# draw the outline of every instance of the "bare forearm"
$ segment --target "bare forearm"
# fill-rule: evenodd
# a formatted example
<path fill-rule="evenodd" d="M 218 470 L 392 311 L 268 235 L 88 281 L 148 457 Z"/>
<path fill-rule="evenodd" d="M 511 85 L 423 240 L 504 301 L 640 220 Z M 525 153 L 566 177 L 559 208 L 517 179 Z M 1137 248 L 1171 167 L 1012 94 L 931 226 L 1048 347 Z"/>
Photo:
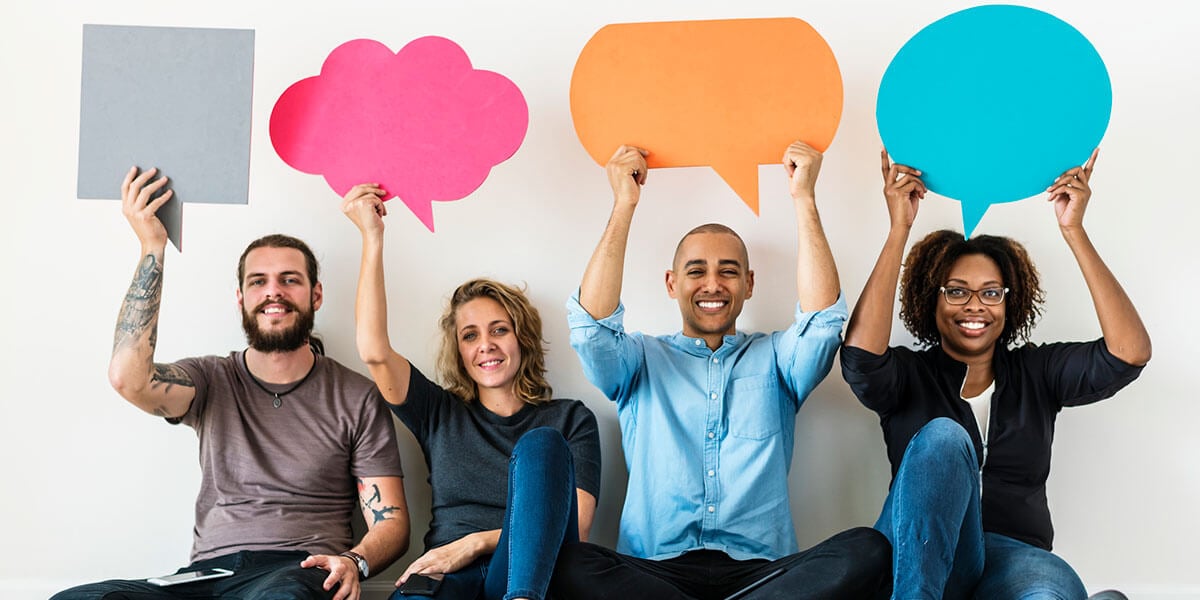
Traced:
<path fill-rule="evenodd" d="M 378 573 L 385 569 L 407 552 L 409 543 L 409 528 L 407 519 L 389 519 L 380 522 L 371 527 L 359 543 L 351 550 L 363 556 L 367 561 L 371 573 Z"/>
<path fill-rule="evenodd" d="M 892 227 L 874 267 L 854 308 L 847 327 L 845 344 L 880 355 L 886 350 L 890 337 L 891 325 L 895 304 L 895 299 L 904 248 L 909 234 L 909 227 Z"/>
<path fill-rule="evenodd" d="M 829 307 L 836 302 L 840 292 L 840 282 L 836 266 L 813 197 L 801 197 L 794 200 L 796 213 L 798 242 L 797 255 L 797 289 L 800 306 L 807 311 L 819 310 Z"/>
<path fill-rule="evenodd" d="M 356 321 L 356 342 L 361 359 L 368 364 L 382 362 L 392 352 L 387 327 L 387 308 L 386 289 L 384 277 L 382 232 L 373 235 L 363 234 L 361 264 L 356 297 L 355 313 Z"/>
<path fill-rule="evenodd" d="M 600 319 L 611 315 L 619 304 L 623 278 L 624 261 L 630 228 L 635 206 L 618 202 L 614 204 L 614 208 L 601 240 L 597 246 L 587 266 L 580 289 L 580 304 L 593 318 Z"/>
<path fill-rule="evenodd" d="M 1151 356 L 1151 339 L 1133 303 L 1115 276 L 1104 262 L 1085 231 L 1081 227 L 1074 229 L 1062 229 L 1063 236 L 1075 257 L 1088 287 L 1108 350 L 1115 356 L 1129 364 L 1140 365 L 1146 364 Z"/>

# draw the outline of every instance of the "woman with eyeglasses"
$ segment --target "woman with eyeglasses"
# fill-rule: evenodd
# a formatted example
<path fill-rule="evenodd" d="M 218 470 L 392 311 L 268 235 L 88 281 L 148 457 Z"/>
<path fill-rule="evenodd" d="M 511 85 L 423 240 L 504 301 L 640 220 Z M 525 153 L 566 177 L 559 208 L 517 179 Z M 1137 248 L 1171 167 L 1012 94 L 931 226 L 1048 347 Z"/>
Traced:
<path fill-rule="evenodd" d="M 1037 271 L 1023 246 L 1011 238 L 983 235 L 968 239 L 950 230 L 935 231 L 914 244 L 902 264 L 901 260 L 925 187 L 919 170 L 891 163 L 885 149 L 881 158 L 890 225 L 888 237 L 851 317 L 841 353 L 842 374 L 862 403 L 879 414 L 892 471 L 891 488 L 876 526 L 893 544 L 894 598 L 1086 598 L 1086 590 L 1072 567 L 1051 552 L 1053 534 L 1046 496 L 1055 419 L 1061 409 L 1106 399 L 1137 378 L 1151 355 L 1151 340 L 1132 302 L 1091 243 L 1082 222 L 1091 194 L 1089 182 L 1096 156 L 1061 175 L 1048 190 L 1062 236 L 1073 253 L 1089 289 L 1104 337 L 1090 342 L 1028 343 L 1044 298 Z M 897 282 L 900 287 L 900 319 L 922 348 L 888 347 Z"/>

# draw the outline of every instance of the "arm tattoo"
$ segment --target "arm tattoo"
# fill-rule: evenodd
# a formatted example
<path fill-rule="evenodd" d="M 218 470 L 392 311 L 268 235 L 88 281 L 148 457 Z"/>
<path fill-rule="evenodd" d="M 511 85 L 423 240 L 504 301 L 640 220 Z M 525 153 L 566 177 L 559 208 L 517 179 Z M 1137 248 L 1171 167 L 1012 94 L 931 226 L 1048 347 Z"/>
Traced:
<path fill-rule="evenodd" d="M 156 333 L 157 319 L 161 297 L 162 275 L 162 267 L 153 254 L 147 254 L 140 263 L 124 299 L 114 334 L 113 350 L 115 354 L 119 348 L 133 344 L 150 329 L 149 341 L 152 354 L 157 337 Z"/>
<path fill-rule="evenodd" d="M 184 369 L 175 364 L 168 364 L 154 363 L 154 372 L 151 378 L 151 387 L 155 389 L 164 386 L 163 392 L 169 392 L 171 388 L 176 385 L 187 387 L 195 387 L 194 383 Z"/>
<path fill-rule="evenodd" d="M 371 525 L 377 524 L 382 521 L 394 519 L 390 514 L 401 509 L 395 506 L 387 506 L 376 508 L 376 503 L 382 502 L 381 493 L 377 484 L 372 484 L 373 494 L 369 497 L 363 497 L 365 494 L 365 483 L 359 478 L 358 485 L 363 506 L 368 509 L 373 513 L 373 520 Z"/>

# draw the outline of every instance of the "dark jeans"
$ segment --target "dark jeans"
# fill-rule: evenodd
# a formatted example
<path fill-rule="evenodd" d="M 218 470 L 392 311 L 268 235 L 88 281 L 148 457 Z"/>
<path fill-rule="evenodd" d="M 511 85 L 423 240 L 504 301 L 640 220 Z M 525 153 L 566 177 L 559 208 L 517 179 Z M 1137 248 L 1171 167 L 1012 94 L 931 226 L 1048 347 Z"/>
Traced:
<path fill-rule="evenodd" d="M 176 572 L 184 572 L 210 568 L 222 568 L 234 571 L 234 576 L 163 587 L 140 580 L 112 580 L 78 586 L 54 595 L 51 600 L 190 600 L 213 599 L 259 600 L 328 600 L 336 592 L 337 586 L 327 593 L 322 586 L 329 573 L 319 568 L 300 568 L 299 563 L 310 554 L 298 551 L 243 551 L 196 562 Z"/>
<path fill-rule="evenodd" d="M 651 560 L 632 557 L 589 543 L 568 544 L 561 550 L 550 590 L 555 598 L 575 600 L 604 599 L 635 600 L 666 600 L 675 599 L 720 600 L 780 568 L 786 570 L 743 597 L 747 600 L 856 599 L 885 598 L 890 590 L 890 545 L 880 533 L 870 528 L 861 527 L 842 532 L 805 551 L 775 560 L 734 560 L 721 551 L 693 550 L 673 559 Z"/>
<path fill-rule="evenodd" d="M 446 574 L 435 598 L 439 600 L 499 600 L 513 598 L 544 599 L 560 546 L 578 541 L 577 502 L 573 462 L 568 444 L 560 432 L 550 427 L 539 427 L 526 432 L 518 441 L 509 460 L 508 499 L 502 531 L 494 554 L 482 557 L 457 572 Z M 390 600 L 414 598 L 395 591 Z"/>

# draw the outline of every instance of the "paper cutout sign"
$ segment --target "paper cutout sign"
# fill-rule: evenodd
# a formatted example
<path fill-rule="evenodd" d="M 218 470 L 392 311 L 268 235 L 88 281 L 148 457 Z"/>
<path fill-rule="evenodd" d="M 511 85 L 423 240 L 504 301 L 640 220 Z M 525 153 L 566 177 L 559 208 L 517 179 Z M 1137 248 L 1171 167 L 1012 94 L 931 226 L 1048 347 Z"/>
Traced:
<path fill-rule="evenodd" d="M 303 172 L 323 175 L 330 187 L 342 196 L 355 184 L 376 181 L 393 197 L 399 197 L 431 232 L 435 230 L 431 202 L 463 199 L 482 184 L 493 166 L 511 157 L 522 144 L 528 125 L 528 108 L 517 85 L 499 73 L 475 69 L 460 46 L 445 38 L 431 36 L 415 39 L 395 54 L 380 42 L 366 39 L 353 40 L 336 47 L 325 60 L 320 74 L 294 83 L 279 97 L 270 118 L 270 136 L 276 152 L 287 164 Z"/>
<path fill-rule="evenodd" d="M 182 249 L 182 203 L 246 204 L 248 200 L 254 44 L 254 30 L 97 25 L 83 24 L 77 197 L 83 199 L 120 199 L 120 181 L 132 165 L 144 169 L 157 166 L 159 174 L 168 176 L 175 195 L 157 212 L 174 246 Z"/>
<path fill-rule="evenodd" d="M 576 133 L 592 159 L 603 166 L 620 144 L 632 144 L 650 150 L 649 167 L 711 166 L 757 215 L 758 211 L 758 164 L 778 164 L 787 146 L 799 138 L 822 152 L 831 144 L 842 114 L 843 89 L 841 75 L 834 54 L 823 38 L 806 22 L 793 18 L 614 24 L 603 27 L 591 38 L 580 53 L 571 81 L 570 102 Z"/>
<path fill-rule="evenodd" d="M 1019 6 L 986 5 L 957 12 L 928 25 L 907 42 L 895 56 L 881 80 L 876 113 L 880 136 L 894 161 L 923 170 L 922 178 L 930 190 L 961 202 L 965 234 L 971 235 L 990 205 L 1019 200 L 1042 193 L 1062 172 L 1084 163 L 1105 133 L 1111 112 L 1112 90 L 1106 67 L 1092 44 L 1069 24 L 1044 12 Z"/>

